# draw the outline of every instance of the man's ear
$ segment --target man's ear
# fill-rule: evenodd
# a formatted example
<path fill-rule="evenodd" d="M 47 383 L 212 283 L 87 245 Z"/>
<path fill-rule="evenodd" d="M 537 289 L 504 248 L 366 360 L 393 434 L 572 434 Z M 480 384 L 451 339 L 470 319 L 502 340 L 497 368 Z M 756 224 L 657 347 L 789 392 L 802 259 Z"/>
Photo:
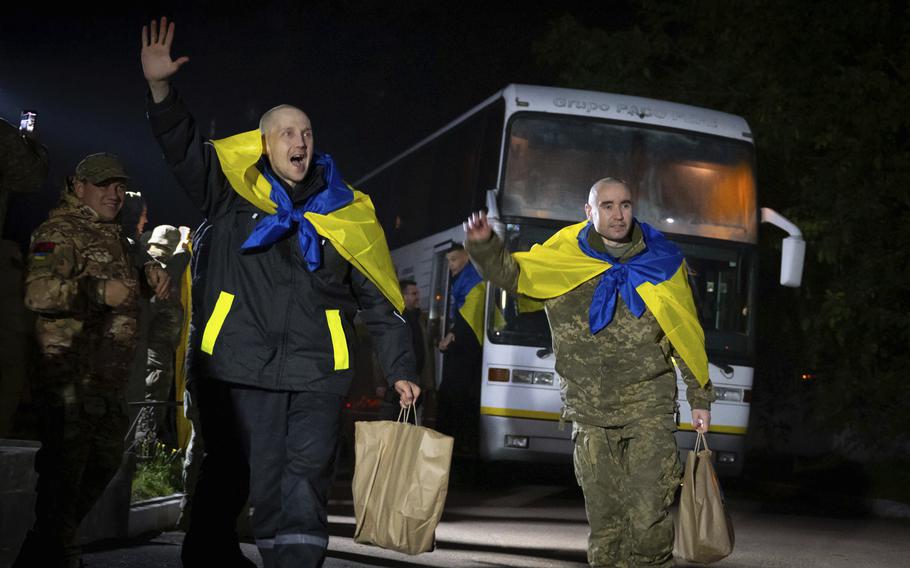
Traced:
<path fill-rule="evenodd" d="M 73 192 L 75 196 L 81 200 L 84 198 L 85 188 L 85 182 L 80 179 L 75 179 L 73 187 Z"/>
<path fill-rule="evenodd" d="M 585 203 L 584 208 L 587 220 L 591 222 L 591 217 L 592 209 L 589 203 Z"/>

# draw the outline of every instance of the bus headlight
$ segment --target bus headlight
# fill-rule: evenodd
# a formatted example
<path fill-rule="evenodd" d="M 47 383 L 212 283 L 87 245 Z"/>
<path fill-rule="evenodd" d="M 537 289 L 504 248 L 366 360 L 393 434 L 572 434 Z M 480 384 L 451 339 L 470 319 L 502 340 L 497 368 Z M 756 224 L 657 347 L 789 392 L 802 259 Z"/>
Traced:
<path fill-rule="evenodd" d="M 719 401 L 727 402 L 736 402 L 740 403 L 743 402 L 743 390 L 738 388 L 721 387 L 715 386 L 714 389 L 718 403 Z"/>
<path fill-rule="evenodd" d="M 516 383 L 529 384 L 534 384 L 534 372 L 529 370 L 519 369 L 514 369 L 512 372 L 512 382 Z"/>
<path fill-rule="evenodd" d="M 552 386 L 554 383 L 554 373 L 550 372 L 535 371 L 533 380 L 534 384 L 547 385 Z"/>
<path fill-rule="evenodd" d="M 516 369 L 512 371 L 512 382 L 516 383 L 542 385 L 552 386 L 554 383 L 554 372 L 534 371 L 522 369 Z"/>

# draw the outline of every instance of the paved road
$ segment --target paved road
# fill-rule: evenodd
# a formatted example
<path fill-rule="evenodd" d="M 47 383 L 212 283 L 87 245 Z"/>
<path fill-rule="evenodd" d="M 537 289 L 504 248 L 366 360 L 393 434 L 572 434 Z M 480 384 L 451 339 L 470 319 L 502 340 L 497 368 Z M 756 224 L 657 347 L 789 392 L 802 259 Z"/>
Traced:
<path fill-rule="evenodd" d="M 587 529 L 580 490 L 564 479 L 548 479 L 549 483 L 524 483 L 517 485 L 487 479 L 482 488 L 467 486 L 456 487 L 450 494 L 443 521 L 437 529 L 437 551 L 414 557 L 356 544 L 352 540 L 354 520 L 350 494 L 343 484 L 338 484 L 330 508 L 331 533 L 329 558 L 325 565 L 330 568 L 391 566 L 412 567 L 584 567 Z M 732 556 L 714 565 L 729 568 L 803 568 L 910 567 L 910 522 L 864 518 L 828 518 L 763 512 L 761 504 L 733 497 L 729 503 L 737 533 L 736 550 Z M 179 545 L 183 534 L 174 532 L 141 542 L 119 543 L 104 550 L 92 550 L 84 556 L 90 568 L 138 567 L 143 568 L 179 566 Z M 254 545 L 243 545 L 247 555 L 262 565 Z"/>

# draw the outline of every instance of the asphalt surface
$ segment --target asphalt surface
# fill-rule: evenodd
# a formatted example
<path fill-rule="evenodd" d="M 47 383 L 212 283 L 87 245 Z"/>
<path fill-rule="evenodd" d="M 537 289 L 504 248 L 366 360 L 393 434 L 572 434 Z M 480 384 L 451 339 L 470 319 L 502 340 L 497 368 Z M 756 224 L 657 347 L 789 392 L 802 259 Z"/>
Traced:
<path fill-rule="evenodd" d="M 330 543 L 326 567 L 508 567 L 585 567 L 587 529 L 581 492 L 566 478 L 548 478 L 546 483 L 509 484 L 505 479 L 487 479 L 453 488 L 449 495 L 443 519 L 437 529 L 437 550 L 414 557 L 353 542 L 354 518 L 349 486 L 338 482 L 330 506 Z M 803 568 L 910 567 L 910 521 L 859 517 L 828 517 L 780 513 L 757 501 L 727 496 L 737 536 L 735 553 L 715 566 L 731 568 Z M 144 568 L 179 566 L 179 547 L 184 534 L 169 532 L 140 540 L 102 543 L 85 552 L 84 558 L 89 568 L 137 567 Z M 261 567 L 261 560 L 253 544 L 243 544 L 244 553 Z"/>

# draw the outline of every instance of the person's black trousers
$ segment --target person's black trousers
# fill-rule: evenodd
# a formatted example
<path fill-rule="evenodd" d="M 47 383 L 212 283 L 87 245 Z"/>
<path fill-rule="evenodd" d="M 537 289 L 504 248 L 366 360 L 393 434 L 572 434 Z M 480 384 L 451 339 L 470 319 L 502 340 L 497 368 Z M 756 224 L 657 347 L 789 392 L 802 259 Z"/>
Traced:
<path fill-rule="evenodd" d="M 206 441 L 206 454 L 197 488 L 190 531 L 187 536 L 193 546 L 197 535 L 218 536 L 202 527 L 209 524 L 222 534 L 233 534 L 233 524 L 246 499 L 242 484 L 248 482 L 256 540 L 266 568 L 322 566 L 328 542 L 327 502 L 331 486 L 343 397 L 333 393 L 271 391 L 210 380 L 200 382 L 199 405 L 203 436 Z M 234 473 L 240 467 L 248 476 Z"/>

